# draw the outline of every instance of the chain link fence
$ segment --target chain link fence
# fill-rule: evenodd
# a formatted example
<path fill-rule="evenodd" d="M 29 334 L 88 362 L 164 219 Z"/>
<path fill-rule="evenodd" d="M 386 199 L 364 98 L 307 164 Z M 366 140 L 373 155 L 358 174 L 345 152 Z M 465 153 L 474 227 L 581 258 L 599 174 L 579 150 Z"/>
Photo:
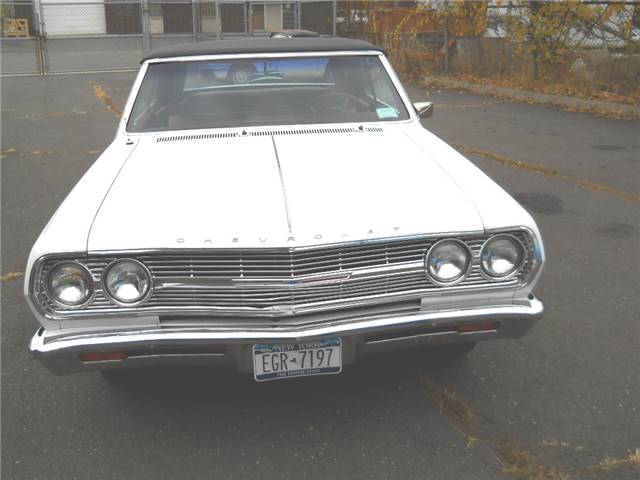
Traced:
<path fill-rule="evenodd" d="M 0 3 L 0 12 L 2 32 L 0 43 L 0 71 L 4 74 L 29 73 L 41 73 L 43 68 L 42 48 L 40 44 L 39 17 L 36 7 L 32 2 L 17 0 L 18 1 Z"/>
<path fill-rule="evenodd" d="M 335 35 L 337 2 L 324 0 L 275 1 L 151 0 L 0 0 L 2 27 L 0 46 L 0 66 L 2 74 L 34 74 L 131 69 L 136 68 L 144 52 L 169 45 L 243 36 L 267 36 L 271 32 L 292 29 L 306 29 L 329 35 Z"/>
<path fill-rule="evenodd" d="M 271 32 L 292 29 L 307 29 L 323 34 L 365 39 L 384 47 L 397 70 L 408 80 L 417 80 L 426 74 L 473 75 L 567 79 L 575 83 L 613 85 L 622 92 L 635 90 L 640 81 L 640 3 L 600 1 L 579 3 L 514 1 L 506 3 L 421 1 L 279 0 L 0 0 L 1 15 L 0 68 L 2 74 L 23 74 L 136 69 L 144 52 L 169 45 L 243 36 L 267 36 Z M 571 20 L 560 24 L 555 20 L 560 14 Z"/>

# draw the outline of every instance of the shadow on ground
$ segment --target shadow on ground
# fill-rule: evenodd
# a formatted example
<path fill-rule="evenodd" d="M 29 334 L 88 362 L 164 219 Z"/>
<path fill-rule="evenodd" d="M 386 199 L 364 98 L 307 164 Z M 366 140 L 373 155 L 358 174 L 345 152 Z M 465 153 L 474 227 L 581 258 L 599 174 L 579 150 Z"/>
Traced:
<path fill-rule="evenodd" d="M 416 349 L 392 355 L 372 355 L 361 360 L 354 366 L 345 366 L 341 375 L 334 375 L 283 379 L 265 382 L 255 382 L 251 374 L 239 374 L 229 369 L 218 368 L 188 367 L 142 368 L 118 371 L 115 379 L 104 380 L 120 392 L 142 399 L 147 397 L 167 403 L 180 402 L 188 398 L 192 409 L 201 404 L 210 409 L 212 403 L 223 405 L 234 405 L 239 401 L 247 404 L 266 405 L 276 401 L 278 408 L 286 407 L 297 408 L 299 397 L 314 397 L 314 402 L 324 398 L 328 407 L 332 403 L 344 406 L 350 399 L 354 402 L 369 393 L 395 389 L 401 387 L 416 388 L 418 377 L 444 374 L 448 369 L 460 367 L 464 360 L 453 361 L 445 355 L 426 349 Z"/>

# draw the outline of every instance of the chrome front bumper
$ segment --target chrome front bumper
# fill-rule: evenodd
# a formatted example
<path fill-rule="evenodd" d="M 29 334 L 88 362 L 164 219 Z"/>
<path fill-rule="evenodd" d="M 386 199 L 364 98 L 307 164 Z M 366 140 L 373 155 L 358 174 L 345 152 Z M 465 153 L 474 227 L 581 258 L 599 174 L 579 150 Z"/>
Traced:
<path fill-rule="evenodd" d="M 422 310 L 410 313 L 375 315 L 313 325 L 239 329 L 204 327 L 168 327 L 94 333 L 69 334 L 41 329 L 33 336 L 29 347 L 32 354 L 54 373 L 59 374 L 91 370 L 167 365 L 227 366 L 242 372 L 250 372 L 252 368 L 252 346 L 257 343 L 287 343 L 339 336 L 343 339 L 343 364 L 351 364 L 361 355 L 422 345 L 468 342 L 500 338 L 518 338 L 525 334 L 543 314 L 544 308 L 542 302 L 532 296 L 527 300 L 509 304 L 441 310 Z M 82 355 L 119 351 L 124 358 L 116 360 L 84 361 Z"/>

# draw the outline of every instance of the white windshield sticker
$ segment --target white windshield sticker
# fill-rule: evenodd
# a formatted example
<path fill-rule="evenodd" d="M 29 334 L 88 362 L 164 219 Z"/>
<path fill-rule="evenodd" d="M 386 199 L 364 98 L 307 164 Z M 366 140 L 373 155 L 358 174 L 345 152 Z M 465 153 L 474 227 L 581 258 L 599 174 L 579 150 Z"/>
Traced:
<path fill-rule="evenodd" d="M 398 110 L 392 107 L 383 107 L 375 109 L 377 114 L 380 119 L 393 118 L 398 118 L 399 114 Z"/>

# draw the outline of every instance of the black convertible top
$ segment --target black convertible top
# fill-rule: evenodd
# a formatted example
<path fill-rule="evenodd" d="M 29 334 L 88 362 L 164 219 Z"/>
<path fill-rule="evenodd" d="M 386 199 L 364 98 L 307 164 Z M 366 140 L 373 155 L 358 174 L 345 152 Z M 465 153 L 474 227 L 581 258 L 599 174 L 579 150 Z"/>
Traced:
<path fill-rule="evenodd" d="M 142 62 L 151 59 L 156 59 L 187 56 L 231 54 L 289 53 L 335 51 L 365 51 L 370 50 L 384 52 L 382 48 L 362 40 L 333 37 L 323 38 L 262 38 L 245 38 L 229 40 L 220 40 L 176 45 L 155 50 L 143 56 Z"/>

